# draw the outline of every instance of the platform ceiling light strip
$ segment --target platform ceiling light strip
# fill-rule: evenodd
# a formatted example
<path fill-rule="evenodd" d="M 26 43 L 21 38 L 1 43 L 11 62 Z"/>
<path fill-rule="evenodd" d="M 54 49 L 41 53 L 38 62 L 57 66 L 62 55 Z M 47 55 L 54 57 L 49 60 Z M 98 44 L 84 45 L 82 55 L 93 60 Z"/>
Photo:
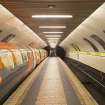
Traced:
<path fill-rule="evenodd" d="M 65 29 L 67 27 L 65 26 L 39 26 L 39 28 L 44 28 L 51 29 L 55 28 L 54 29 L 56 28 L 57 29 Z"/>
<path fill-rule="evenodd" d="M 54 38 L 51 37 L 49 38 L 46 39 L 61 39 L 58 37 Z"/>
<path fill-rule="evenodd" d="M 42 33 L 49 34 L 61 34 L 65 32 L 44 32 Z"/>
<path fill-rule="evenodd" d="M 63 36 L 59 35 L 45 35 L 45 37 L 50 38 L 57 38 L 55 37 L 60 38 Z"/>
<path fill-rule="evenodd" d="M 59 41 L 60 40 L 56 40 L 52 39 L 53 40 L 48 40 L 48 42 L 54 42 L 58 43 Z"/>
<path fill-rule="evenodd" d="M 54 42 L 54 43 L 58 43 L 58 40 L 48 40 L 49 43 Z"/>
<path fill-rule="evenodd" d="M 48 38 L 62 38 L 60 37 L 45 37 Z"/>
<path fill-rule="evenodd" d="M 71 15 L 32 15 L 32 18 L 73 18 L 73 16 Z"/>
<path fill-rule="evenodd" d="M 51 41 L 48 41 L 48 43 L 55 42 L 53 43 L 58 43 L 60 41 L 56 40 L 58 41 L 53 40 L 49 40 Z"/>
<path fill-rule="evenodd" d="M 60 39 L 62 37 L 45 37 L 48 39 Z"/>
<path fill-rule="evenodd" d="M 53 42 L 58 43 L 58 40 L 48 40 L 49 43 Z"/>
<path fill-rule="evenodd" d="M 55 39 L 62 39 L 60 38 L 45 38 L 50 40 L 51 39 L 57 40 Z"/>
<path fill-rule="evenodd" d="M 60 40 L 57 39 L 50 39 L 46 41 L 56 41 L 56 42 Z"/>

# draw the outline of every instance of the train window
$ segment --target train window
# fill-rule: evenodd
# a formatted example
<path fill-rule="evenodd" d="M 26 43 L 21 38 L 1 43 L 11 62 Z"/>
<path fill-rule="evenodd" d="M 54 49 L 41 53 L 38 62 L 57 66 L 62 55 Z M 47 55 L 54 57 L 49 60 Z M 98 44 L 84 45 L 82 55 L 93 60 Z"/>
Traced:
<path fill-rule="evenodd" d="M 80 51 L 80 48 L 75 44 L 73 43 L 71 44 L 73 48 L 77 51 Z"/>
<path fill-rule="evenodd" d="M 7 42 L 15 37 L 15 35 L 14 34 L 10 34 L 8 35 L 4 38 L 0 41 L 2 42 Z"/>
<path fill-rule="evenodd" d="M 40 55 L 38 50 L 36 48 L 35 52 L 37 57 L 37 63 L 41 62 L 40 61 Z"/>
<path fill-rule="evenodd" d="M 90 36 L 92 37 L 90 38 L 92 38 L 98 42 L 103 48 L 105 51 L 105 41 L 98 36 L 94 34 Z"/>
<path fill-rule="evenodd" d="M 16 64 L 17 65 L 23 64 L 22 57 L 20 51 L 15 49 L 14 51 L 13 49 L 11 50 L 15 58 L 14 60 L 16 61 L 14 61 Z"/>
<path fill-rule="evenodd" d="M 36 62 L 37 65 L 38 63 L 37 51 L 35 49 L 34 53 Z"/>
<path fill-rule="evenodd" d="M 85 41 L 95 50 L 93 51 L 99 52 L 98 48 L 89 40 L 86 38 L 84 38 L 84 42 Z"/>
<path fill-rule="evenodd" d="M 4 66 L 4 69 L 6 69 L 10 70 L 14 68 L 14 61 L 13 63 L 12 53 L 10 51 L 6 50 L 0 50 L 0 57 L 2 62 Z"/>
<path fill-rule="evenodd" d="M 22 58 L 24 63 L 28 62 L 28 60 L 27 51 L 26 51 L 22 49 L 20 50 L 21 52 Z"/>

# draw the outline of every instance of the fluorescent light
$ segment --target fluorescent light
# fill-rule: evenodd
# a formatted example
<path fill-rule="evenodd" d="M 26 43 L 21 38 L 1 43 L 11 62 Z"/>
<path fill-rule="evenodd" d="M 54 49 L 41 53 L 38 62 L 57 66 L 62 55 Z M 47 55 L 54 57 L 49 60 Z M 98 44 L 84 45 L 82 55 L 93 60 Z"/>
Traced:
<path fill-rule="evenodd" d="M 46 40 L 49 42 L 54 42 L 56 43 L 60 40 L 55 40 L 53 39 L 51 40 Z"/>
<path fill-rule="evenodd" d="M 48 41 L 48 43 L 58 43 L 60 41 L 50 40 L 52 41 Z"/>
<path fill-rule="evenodd" d="M 54 34 L 63 33 L 65 32 L 44 32 L 42 33 L 49 34 Z"/>
<path fill-rule="evenodd" d="M 48 38 L 54 38 L 59 37 L 60 39 L 61 35 L 44 35 Z"/>
<path fill-rule="evenodd" d="M 52 29 L 53 28 L 58 28 L 56 29 L 60 28 L 63 29 L 67 27 L 65 26 L 39 26 L 39 28 L 48 28 Z"/>
<path fill-rule="evenodd" d="M 46 38 L 49 39 L 61 39 L 59 38 Z"/>
<path fill-rule="evenodd" d="M 47 41 L 53 41 L 58 42 L 60 40 L 58 39 L 47 39 Z"/>
<path fill-rule="evenodd" d="M 32 15 L 32 18 L 72 18 L 74 16 L 70 15 Z"/>

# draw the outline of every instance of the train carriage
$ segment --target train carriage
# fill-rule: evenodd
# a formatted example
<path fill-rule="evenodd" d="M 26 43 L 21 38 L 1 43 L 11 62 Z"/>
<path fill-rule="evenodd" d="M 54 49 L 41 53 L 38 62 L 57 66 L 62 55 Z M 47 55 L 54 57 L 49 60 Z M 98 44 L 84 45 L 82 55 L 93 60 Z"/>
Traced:
<path fill-rule="evenodd" d="M 11 93 L 11 90 L 19 84 L 28 74 L 32 72 L 32 71 L 36 66 L 37 65 L 44 59 L 47 57 L 47 52 L 44 50 L 34 49 L 30 48 L 26 49 L 5 48 L 6 49 L 0 49 L 0 88 L 1 92 L 0 97 L 0 101 L 4 99 L 2 98 L 6 98 L 4 97 L 7 96 L 10 91 Z"/>

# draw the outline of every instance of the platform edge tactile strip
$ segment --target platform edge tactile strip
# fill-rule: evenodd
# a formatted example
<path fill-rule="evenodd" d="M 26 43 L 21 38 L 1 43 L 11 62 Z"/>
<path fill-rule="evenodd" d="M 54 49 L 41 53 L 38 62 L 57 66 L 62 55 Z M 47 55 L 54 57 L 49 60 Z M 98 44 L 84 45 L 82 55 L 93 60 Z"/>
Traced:
<path fill-rule="evenodd" d="M 27 78 L 16 90 L 5 102 L 3 105 L 21 105 L 22 101 L 24 100 L 25 96 L 32 85 L 32 84 L 36 78 L 37 78 L 41 71 L 43 67 L 47 60 L 46 58 L 33 72 L 28 76 L 30 77 L 27 77 Z"/>
<path fill-rule="evenodd" d="M 76 93 L 77 96 L 80 101 L 81 105 L 99 105 L 96 101 L 88 91 L 83 85 L 80 81 L 70 69 L 59 57 L 58 59 L 60 63 L 61 63 L 63 68 L 64 68 L 65 74 L 66 74 L 68 78 L 70 83 L 71 83 L 73 88 Z"/>

